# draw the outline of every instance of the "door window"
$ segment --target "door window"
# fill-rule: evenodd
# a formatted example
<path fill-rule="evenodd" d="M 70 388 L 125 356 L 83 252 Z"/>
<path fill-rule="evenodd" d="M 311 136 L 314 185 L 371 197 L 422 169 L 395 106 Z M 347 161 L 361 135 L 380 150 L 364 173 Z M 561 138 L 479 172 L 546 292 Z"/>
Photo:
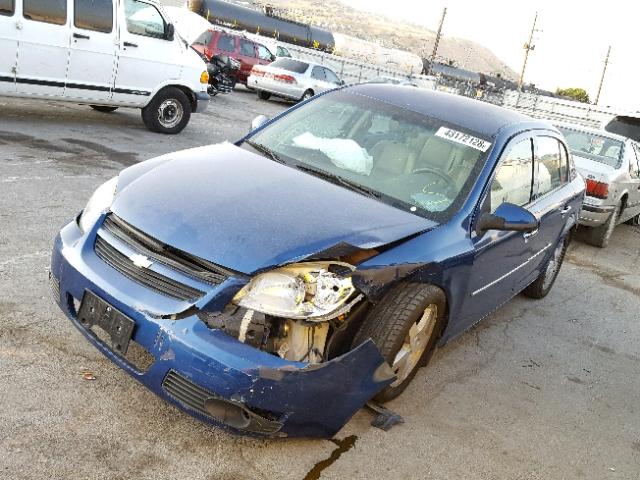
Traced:
<path fill-rule="evenodd" d="M 326 78 L 329 83 L 336 84 L 336 85 L 340 83 L 339 79 L 335 73 L 329 69 L 325 68 L 324 71 Z"/>
<path fill-rule="evenodd" d="M 257 44 L 258 53 L 258 57 L 263 60 L 270 61 L 272 60 L 272 54 L 267 48 L 262 45 Z"/>
<path fill-rule="evenodd" d="M 491 211 L 493 212 L 503 203 L 508 202 L 519 206 L 523 206 L 529 203 L 531 199 L 533 180 L 533 152 L 531 139 L 527 139 L 515 144 L 506 154 L 499 165 L 498 170 L 491 186 Z"/>
<path fill-rule="evenodd" d="M 225 34 L 221 34 L 218 40 L 217 47 L 220 50 L 227 52 L 235 52 L 235 41 L 234 37 Z"/>
<path fill-rule="evenodd" d="M 325 73 L 323 68 L 318 66 L 314 66 L 312 70 L 311 75 L 312 78 L 318 80 L 322 81 L 326 81 Z"/>
<path fill-rule="evenodd" d="M 255 47 L 254 46 L 253 42 L 245 40 L 240 40 L 240 54 L 244 56 L 251 57 L 256 57 Z"/>
<path fill-rule="evenodd" d="M 23 7 L 23 15 L 26 19 L 53 24 L 62 25 L 66 23 L 67 11 L 67 0 L 24 0 Z"/>
<path fill-rule="evenodd" d="M 133 34 L 158 38 L 164 38 L 165 34 L 165 23 L 161 14 L 153 5 L 135 0 L 125 0 L 125 11 L 127 27 L 128 31 Z"/>
<path fill-rule="evenodd" d="M 113 7 L 112 0 L 74 0 L 74 24 L 77 28 L 106 33 L 111 33 L 113 25 Z"/>
<path fill-rule="evenodd" d="M 557 139 L 550 137 L 537 137 L 536 140 L 536 161 L 537 165 L 536 188 L 535 198 L 540 197 L 568 182 L 568 156 L 564 147 Z"/>
<path fill-rule="evenodd" d="M 0 0 L 0 15 L 11 16 L 13 15 L 15 7 L 14 0 Z"/>

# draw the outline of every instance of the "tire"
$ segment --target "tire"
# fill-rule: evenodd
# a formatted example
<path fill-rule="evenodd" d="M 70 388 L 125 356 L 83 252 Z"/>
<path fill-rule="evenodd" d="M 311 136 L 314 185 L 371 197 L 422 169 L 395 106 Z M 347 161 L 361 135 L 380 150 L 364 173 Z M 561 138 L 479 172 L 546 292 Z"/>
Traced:
<path fill-rule="evenodd" d="M 119 108 L 118 107 L 112 106 L 94 105 L 90 105 L 91 108 L 97 111 L 104 113 L 110 113 L 115 111 Z"/>
<path fill-rule="evenodd" d="M 640 214 L 638 214 L 625 222 L 625 224 L 627 224 L 633 226 L 640 226 Z"/>
<path fill-rule="evenodd" d="M 621 211 L 621 206 L 618 205 L 607 221 L 602 226 L 589 228 L 586 233 L 585 238 L 586 242 L 594 246 L 602 248 L 607 247 L 615 227 Z"/>
<path fill-rule="evenodd" d="M 191 105 L 187 96 L 182 90 L 174 87 L 169 87 L 158 92 L 148 105 L 143 108 L 141 113 L 144 124 L 149 130 L 160 133 L 169 134 L 176 134 L 183 130 L 189 122 L 191 114 Z"/>
<path fill-rule="evenodd" d="M 257 93 L 258 97 L 263 100 L 269 100 L 271 96 L 271 93 L 265 91 L 259 90 Z"/>
<path fill-rule="evenodd" d="M 435 286 L 412 283 L 401 283 L 391 289 L 369 313 L 353 339 L 352 346 L 357 346 L 371 338 L 378 348 L 381 354 L 397 375 L 396 380 L 375 396 L 374 401 L 386 402 L 398 396 L 404 391 L 415 375 L 418 369 L 428 363 L 435 349 L 444 327 L 446 302 L 445 293 Z M 412 327 L 416 326 L 416 331 L 424 321 L 418 349 L 412 352 L 407 350 L 407 343 Z M 407 352 L 403 369 L 398 359 L 401 350 Z"/>
<path fill-rule="evenodd" d="M 544 270 L 534 282 L 524 289 L 522 293 L 529 298 L 541 299 L 547 296 L 554 284 L 563 263 L 571 237 L 570 232 L 559 242 L 554 251 L 552 256 L 547 263 Z"/>
<path fill-rule="evenodd" d="M 309 99 L 314 96 L 314 92 L 313 91 L 309 89 L 310 90 L 305 91 L 303 95 L 300 100 L 301 102 Z"/>

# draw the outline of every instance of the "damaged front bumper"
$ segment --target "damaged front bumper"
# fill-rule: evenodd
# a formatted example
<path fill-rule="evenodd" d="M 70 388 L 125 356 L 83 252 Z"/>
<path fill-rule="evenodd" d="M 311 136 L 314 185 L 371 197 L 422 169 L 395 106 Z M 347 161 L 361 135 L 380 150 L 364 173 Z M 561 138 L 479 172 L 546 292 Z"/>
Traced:
<path fill-rule="evenodd" d="M 194 314 L 175 321 L 151 312 L 166 311 L 170 305 L 169 300 L 125 277 L 98 258 L 93 249 L 98 227 L 84 236 L 73 221 L 65 227 L 56 238 L 52 254 L 51 281 L 56 302 L 82 334 L 107 357 L 159 396 L 200 420 L 241 433 L 271 436 L 332 437 L 366 401 L 393 381 L 393 373 L 371 340 L 345 354 L 324 363 L 312 364 L 288 361 L 246 345 L 219 330 L 210 329 Z M 135 322 L 131 341 L 145 351 L 150 360 L 144 368 L 114 350 L 111 344 L 78 320 L 78 304 L 87 290 Z M 242 284 L 232 277 L 212 290 L 205 298 L 208 305 L 229 296 L 229 290 L 238 290 Z"/>

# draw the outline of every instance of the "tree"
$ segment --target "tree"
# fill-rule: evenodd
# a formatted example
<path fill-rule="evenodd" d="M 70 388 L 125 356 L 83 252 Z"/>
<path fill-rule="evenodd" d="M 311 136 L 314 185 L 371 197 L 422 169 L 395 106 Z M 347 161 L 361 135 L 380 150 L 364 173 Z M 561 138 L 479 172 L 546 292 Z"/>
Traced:
<path fill-rule="evenodd" d="M 570 98 L 576 101 L 583 103 L 590 103 L 589 96 L 585 89 L 581 88 L 557 88 L 556 93 L 557 95 Z"/>

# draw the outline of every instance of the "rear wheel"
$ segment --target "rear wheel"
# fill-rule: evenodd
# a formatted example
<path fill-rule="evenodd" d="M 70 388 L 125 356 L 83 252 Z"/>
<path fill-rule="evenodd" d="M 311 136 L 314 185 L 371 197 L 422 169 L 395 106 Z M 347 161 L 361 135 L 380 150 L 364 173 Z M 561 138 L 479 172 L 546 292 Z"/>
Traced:
<path fill-rule="evenodd" d="M 257 93 L 258 97 L 263 100 L 269 100 L 271 96 L 272 95 L 268 92 L 264 92 L 266 91 L 259 90 Z"/>
<path fill-rule="evenodd" d="M 640 226 L 640 214 L 638 214 L 625 222 L 626 224 L 634 226 Z"/>
<path fill-rule="evenodd" d="M 544 298 L 550 291 L 558 275 L 564 259 L 570 240 L 570 233 L 565 238 L 561 240 L 555 249 L 552 256 L 546 266 L 545 269 L 535 281 L 522 291 L 523 294 L 531 298 L 540 299 Z"/>
<path fill-rule="evenodd" d="M 97 111 L 105 113 L 109 113 L 113 112 L 118 109 L 118 107 L 112 106 L 94 105 L 90 105 L 91 108 Z"/>
<path fill-rule="evenodd" d="M 142 109 L 142 118 L 147 128 L 155 132 L 170 134 L 176 134 L 183 130 L 190 120 L 191 110 L 191 106 L 186 94 L 180 89 L 173 87 L 169 87 L 158 92 L 148 105 Z"/>
<path fill-rule="evenodd" d="M 590 244 L 604 249 L 608 245 L 614 229 L 617 223 L 621 209 L 621 205 L 618 205 L 607 221 L 602 225 L 598 227 L 591 227 L 586 233 L 585 240 Z"/>
<path fill-rule="evenodd" d="M 301 101 L 305 101 L 309 99 L 314 96 L 314 92 L 310 89 L 306 91 L 305 92 L 301 98 L 300 102 Z"/>
<path fill-rule="evenodd" d="M 354 338 L 352 345 L 357 346 L 371 338 L 378 348 L 381 354 L 391 366 L 396 378 L 394 382 L 376 395 L 375 401 L 386 402 L 396 397 L 404 391 L 415 375 L 419 367 L 426 365 L 434 351 L 443 329 L 446 304 L 446 298 L 442 290 L 434 286 L 414 283 L 402 283 L 390 290 L 368 315 Z"/>

